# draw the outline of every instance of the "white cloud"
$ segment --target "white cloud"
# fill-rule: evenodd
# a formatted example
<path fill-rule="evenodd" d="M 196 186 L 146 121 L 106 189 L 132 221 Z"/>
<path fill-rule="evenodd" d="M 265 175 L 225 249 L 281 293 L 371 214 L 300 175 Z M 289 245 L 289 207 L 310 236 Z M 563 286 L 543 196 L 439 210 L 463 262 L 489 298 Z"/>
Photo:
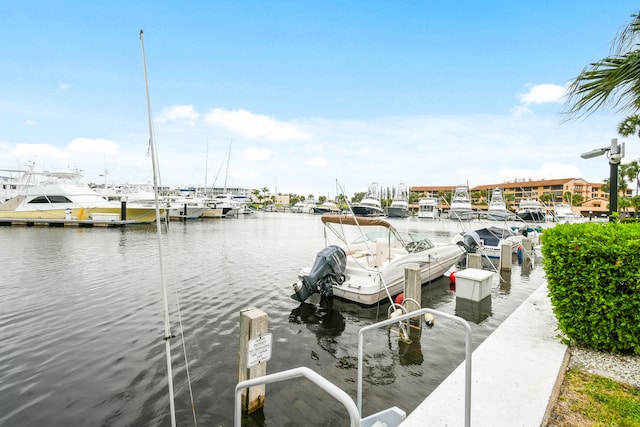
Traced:
<path fill-rule="evenodd" d="M 93 139 L 80 137 L 73 140 L 67 147 L 68 151 L 72 153 L 91 154 L 114 154 L 118 153 L 119 149 L 118 145 L 111 141 L 103 139 Z"/>
<path fill-rule="evenodd" d="M 510 111 L 511 115 L 516 118 L 520 118 L 525 115 L 533 114 L 533 111 L 528 107 L 524 105 L 520 105 L 520 106 L 513 107 Z"/>
<path fill-rule="evenodd" d="M 309 159 L 304 162 L 305 165 L 314 168 L 321 168 L 325 167 L 329 164 L 328 160 L 324 157 L 314 157 Z"/>
<path fill-rule="evenodd" d="M 531 84 L 527 84 L 527 92 L 519 95 L 520 101 L 523 105 L 527 106 L 535 104 L 556 103 L 562 103 L 566 91 L 566 87 L 553 84 L 541 84 L 535 85 Z"/>
<path fill-rule="evenodd" d="M 37 123 L 35 121 L 31 120 L 26 120 L 25 123 L 27 126 L 35 126 Z"/>
<path fill-rule="evenodd" d="M 45 159 L 61 157 L 62 152 L 59 148 L 49 144 L 29 144 L 19 143 L 11 150 L 10 155 L 19 159 L 28 159 L 34 157 L 40 157 Z"/>
<path fill-rule="evenodd" d="M 62 90 L 67 90 L 71 88 L 71 84 L 67 83 L 64 83 L 60 81 L 58 81 L 58 88 Z"/>
<path fill-rule="evenodd" d="M 205 119 L 207 123 L 233 132 L 243 137 L 248 138 L 262 139 L 272 141 L 306 141 L 312 139 L 312 135 L 297 127 L 294 123 L 288 122 L 280 121 L 268 116 L 254 113 L 241 109 L 232 111 L 219 108 L 215 108 L 208 113 Z"/>
<path fill-rule="evenodd" d="M 268 160 L 271 156 L 271 151 L 267 149 L 248 148 L 243 151 L 241 155 L 243 159 L 251 161 L 263 161 Z"/>
<path fill-rule="evenodd" d="M 194 108 L 192 105 L 177 105 L 167 108 L 163 108 L 159 114 L 154 119 L 155 122 L 161 124 L 171 122 L 175 122 L 193 125 L 196 123 L 200 115 Z"/>
<path fill-rule="evenodd" d="M 520 117 L 488 115 L 388 117 L 357 120 L 306 119 L 296 122 L 297 128 L 313 133 L 313 141 L 266 145 L 262 134 L 252 139 L 234 138 L 228 167 L 226 159 L 229 152 L 229 135 L 226 130 L 211 126 L 200 120 L 193 126 L 181 128 L 165 126 L 158 129 L 157 144 L 163 186 L 204 185 L 208 169 L 207 185 L 227 183 L 231 187 L 259 188 L 277 183 L 279 191 L 286 193 L 336 195 L 336 181 L 344 187 L 348 196 L 365 190 L 373 180 L 386 187 L 403 182 L 410 186 L 425 185 L 454 185 L 467 182 L 472 186 L 518 180 L 578 177 L 597 183 L 609 175 L 609 165 L 605 158 L 585 160 L 579 154 L 597 147 L 606 146 L 615 133 L 618 118 L 595 115 L 581 121 L 565 123 L 558 115 L 526 114 Z M 101 182 L 104 169 L 109 169 L 109 182 L 151 182 L 152 168 L 148 153 L 146 131 L 102 138 L 79 137 L 60 144 L 27 144 L 0 140 L 0 168 L 35 160 L 37 165 L 50 170 L 70 167 L 84 170 L 86 182 Z M 640 157 L 640 145 L 628 140 L 625 162 Z"/>
<path fill-rule="evenodd" d="M 580 168 L 574 165 L 554 162 L 543 163 L 539 168 L 534 168 L 530 169 L 526 168 L 510 168 L 508 167 L 501 169 L 499 175 L 502 181 L 527 180 L 570 178 L 582 178 Z"/>

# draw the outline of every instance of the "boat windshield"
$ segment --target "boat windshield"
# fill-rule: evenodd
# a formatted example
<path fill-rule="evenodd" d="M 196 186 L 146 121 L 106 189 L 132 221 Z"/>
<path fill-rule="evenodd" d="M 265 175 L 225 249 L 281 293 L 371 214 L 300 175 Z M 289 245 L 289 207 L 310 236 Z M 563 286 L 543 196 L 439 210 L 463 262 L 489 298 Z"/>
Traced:
<path fill-rule="evenodd" d="M 417 252 L 429 249 L 435 246 L 429 238 L 422 233 L 413 231 L 401 232 L 391 227 L 377 226 L 366 226 L 360 227 L 341 224 L 337 224 L 327 223 L 325 229 L 325 238 L 327 245 L 336 244 L 348 250 L 353 247 L 364 246 L 382 240 L 388 241 L 390 248 L 403 248 L 410 252 Z"/>

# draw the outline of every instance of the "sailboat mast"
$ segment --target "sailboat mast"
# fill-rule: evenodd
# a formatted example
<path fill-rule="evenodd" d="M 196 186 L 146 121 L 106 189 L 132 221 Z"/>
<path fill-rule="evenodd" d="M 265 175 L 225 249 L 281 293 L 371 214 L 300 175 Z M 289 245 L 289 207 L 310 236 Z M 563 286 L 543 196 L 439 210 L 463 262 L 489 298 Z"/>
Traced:
<path fill-rule="evenodd" d="M 205 162 L 205 168 L 204 187 L 204 196 L 207 197 L 207 185 L 208 165 L 208 154 L 209 144 L 207 139 L 206 151 Z"/>
<path fill-rule="evenodd" d="M 171 354 L 171 333 L 170 329 L 168 303 L 164 270 L 162 262 L 163 258 L 161 231 L 161 222 L 159 208 L 159 199 L 158 194 L 159 190 L 157 176 L 157 170 L 158 164 L 153 135 L 153 131 L 151 110 L 149 93 L 146 63 L 143 31 L 140 29 L 140 38 L 142 50 L 142 54 L 146 96 L 148 114 L 149 136 L 149 144 L 153 167 L 153 176 L 155 199 L 156 219 L 160 265 L 160 275 L 163 301 L 164 311 L 164 334 L 165 348 L 167 367 L 170 413 L 172 426 L 176 427 L 173 384 L 172 377 Z"/>
<path fill-rule="evenodd" d="M 229 164 L 230 160 L 230 155 L 232 146 L 232 142 L 231 140 L 227 157 L 227 162 L 225 174 L 224 189 L 224 194 L 228 193 L 227 192 L 227 180 Z"/>

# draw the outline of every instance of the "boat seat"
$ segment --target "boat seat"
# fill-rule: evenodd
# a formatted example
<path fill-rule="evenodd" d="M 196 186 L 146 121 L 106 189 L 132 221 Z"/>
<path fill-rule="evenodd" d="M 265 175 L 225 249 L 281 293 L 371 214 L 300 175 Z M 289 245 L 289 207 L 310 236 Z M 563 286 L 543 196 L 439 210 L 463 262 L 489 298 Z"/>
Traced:
<path fill-rule="evenodd" d="M 375 253 L 375 258 L 376 266 L 381 267 L 385 263 L 389 261 L 390 251 L 388 239 L 384 238 L 379 238 L 375 240 L 375 248 L 372 248 L 373 253 Z"/>

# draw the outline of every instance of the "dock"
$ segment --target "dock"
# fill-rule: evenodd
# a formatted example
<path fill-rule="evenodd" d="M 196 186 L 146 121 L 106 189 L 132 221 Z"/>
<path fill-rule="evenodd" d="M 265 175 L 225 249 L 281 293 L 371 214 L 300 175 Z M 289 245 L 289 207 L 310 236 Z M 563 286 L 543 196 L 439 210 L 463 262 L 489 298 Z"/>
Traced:
<path fill-rule="evenodd" d="M 122 220 L 96 219 L 84 220 L 59 218 L 0 218 L 0 226 L 22 226 L 33 227 L 37 226 L 42 227 L 78 227 L 82 228 L 103 227 L 122 227 L 136 224 L 143 224 L 133 220 Z"/>
<path fill-rule="evenodd" d="M 526 300 L 472 353 L 472 380 L 470 425 L 475 426 L 508 427 L 537 427 L 546 425 L 551 408 L 555 401 L 567 367 L 569 355 L 566 345 L 562 344 L 557 336 L 557 323 L 547 292 L 547 280 Z M 451 426 L 465 426 L 464 388 L 465 367 L 463 362 L 401 423 L 400 427 Z"/>

